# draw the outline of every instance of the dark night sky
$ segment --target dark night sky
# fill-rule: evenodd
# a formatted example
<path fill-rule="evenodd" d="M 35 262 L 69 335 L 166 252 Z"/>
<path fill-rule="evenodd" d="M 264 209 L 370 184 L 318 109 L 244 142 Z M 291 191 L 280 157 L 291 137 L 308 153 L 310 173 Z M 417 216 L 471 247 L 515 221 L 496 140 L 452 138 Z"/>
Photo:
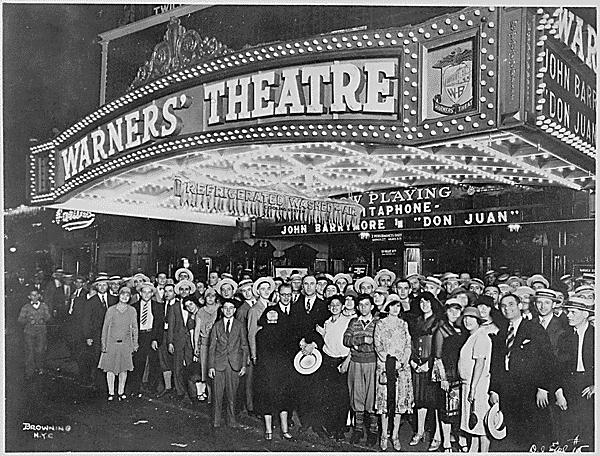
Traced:
<path fill-rule="evenodd" d="M 98 34 L 117 27 L 123 11 L 123 5 L 10 4 L 3 3 L 3 108 L 4 126 L 3 144 L 4 150 L 4 207 L 9 208 L 25 203 L 27 178 L 26 163 L 30 138 L 36 138 L 43 142 L 51 139 L 54 126 L 62 131 L 98 107 L 101 53 L 97 38 Z M 582 9 L 574 8 L 580 15 L 595 26 L 595 9 L 589 8 Z"/>
<path fill-rule="evenodd" d="M 52 127 L 64 130 L 98 106 L 101 53 L 100 45 L 95 42 L 99 33 L 116 27 L 124 5 L 36 5 L 3 3 L 3 55 L 4 185 L 5 209 L 25 203 L 26 179 L 26 159 L 30 138 L 37 138 L 42 142 L 52 138 Z"/>

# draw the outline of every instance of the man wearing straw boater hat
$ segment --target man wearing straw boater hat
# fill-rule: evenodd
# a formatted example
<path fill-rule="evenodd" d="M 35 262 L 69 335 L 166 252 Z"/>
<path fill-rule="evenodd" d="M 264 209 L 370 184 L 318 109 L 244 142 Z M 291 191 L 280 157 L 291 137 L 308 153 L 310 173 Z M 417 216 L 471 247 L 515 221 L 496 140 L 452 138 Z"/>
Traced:
<path fill-rule="evenodd" d="M 579 436 L 579 445 L 590 445 L 582 448 L 586 451 L 594 451 L 594 402 L 595 398 L 594 383 L 594 327 L 589 323 L 589 319 L 595 314 L 594 301 L 583 297 L 573 296 L 562 306 L 566 311 L 569 327 L 559 342 L 558 352 L 559 370 L 558 388 L 556 392 L 557 403 L 561 410 L 559 421 L 561 425 L 560 442 L 564 443 Z"/>

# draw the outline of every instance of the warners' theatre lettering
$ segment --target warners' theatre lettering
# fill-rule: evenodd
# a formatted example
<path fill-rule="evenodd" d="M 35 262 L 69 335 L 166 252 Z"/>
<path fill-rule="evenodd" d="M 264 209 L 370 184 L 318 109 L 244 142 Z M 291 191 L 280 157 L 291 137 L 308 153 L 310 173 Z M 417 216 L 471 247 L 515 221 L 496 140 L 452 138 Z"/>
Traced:
<path fill-rule="evenodd" d="M 126 114 L 94 130 L 67 148 L 58 152 L 63 162 L 66 180 L 90 166 L 108 158 L 113 155 L 146 144 L 155 138 L 166 137 L 177 133 L 181 127 L 180 121 L 173 111 L 190 107 L 191 100 L 184 94 L 167 98 L 161 107 L 155 103 L 150 104 L 138 110 Z"/>
<path fill-rule="evenodd" d="M 292 115 L 356 113 L 361 112 L 367 113 L 394 114 L 396 110 L 395 81 L 397 77 L 397 60 L 393 59 L 358 62 L 346 62 L 300 67 L 290 67 L 243 76 L 204 85 L 205 115 L 209 126 L 220 123 L 267 117 Z"/>

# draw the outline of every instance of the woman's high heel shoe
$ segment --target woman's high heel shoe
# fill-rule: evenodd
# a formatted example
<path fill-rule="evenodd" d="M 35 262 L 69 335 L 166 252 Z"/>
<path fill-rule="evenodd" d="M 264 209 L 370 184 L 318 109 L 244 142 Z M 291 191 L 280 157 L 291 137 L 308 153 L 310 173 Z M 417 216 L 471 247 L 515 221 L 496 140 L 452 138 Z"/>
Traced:
<path fill-rule="evenodd" d="M 386 451 L 388 446 L 388 437 L 384 435 L 383 435 L 380 440 L 380 447 L 382 451 Z"/>
<path fill-rule="evenodd" d="M 424 435 L 422 434 L 417 434 L 419 433 L 415 434 L 414 435 L 409 443 L 410 446 L 414 446 L 418 445 L 422 440 L 423 442 Z"/>
<path fill-rule="evenodd" d="M 265 440 L 270 441 L 272 440 L 272 436 L 273 436 L 272 432 L 265 432 L 264 436 Z"/>

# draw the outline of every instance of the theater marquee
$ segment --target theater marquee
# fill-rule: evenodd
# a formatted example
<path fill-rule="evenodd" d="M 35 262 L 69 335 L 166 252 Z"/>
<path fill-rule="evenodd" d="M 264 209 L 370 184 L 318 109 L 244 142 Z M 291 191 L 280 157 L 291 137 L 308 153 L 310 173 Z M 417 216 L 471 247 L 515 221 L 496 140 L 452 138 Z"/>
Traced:
<path fill-rule="evenodd" d="M 177 217 L 181 208 L 174 195 L 173 181 L 177 175 L 203 185 L 278 193 L 313 201 L 344 193 L 352 194 L 399 185 L 409 187 L 435 184 L 466 188 L 472 184 L 528 185 L 532 183 L 558 185 L 579 190 L 593 181 L 595 133 L 595 32 L 561 9 L 547 11 L 518 8 L 471 7 L 415 25 L 396 28 L 328 33 L 308 38 L 265 44 L 235 52 L 212 39 L 204 39 L 173 17 L 162 42 L 157 45 L 128 92 L 102 106 L 48 142 L 30 148 L 30 203 L 83 210 L 122 207 L 121 213 L 138 213 L 142 204 L 153 215 L 169 208 L 168 217 Z M 418 204 L 409 202 L 384 209 L 385 216 L 416 215 Z M 505 214 L 486 214 L 452 221 L 452 225 L 478 223 L 481 217 L 503 221 Z M 429 220 L 425 209 L 420 224 L 446 224 L 447 218 Z M 528 159 L 541 151 L 554 167 Z M 238 213 L 227 208 L 209 210 L 235 217 Z M 556 38 L 543 38 L 546 28 L 555 31 Z M 572 149 L 551 148 L 560 141 Z M 515 146 L 523 152 L 515 157 Z M 488 160 L 499 165 L 490 168 Z"/>

